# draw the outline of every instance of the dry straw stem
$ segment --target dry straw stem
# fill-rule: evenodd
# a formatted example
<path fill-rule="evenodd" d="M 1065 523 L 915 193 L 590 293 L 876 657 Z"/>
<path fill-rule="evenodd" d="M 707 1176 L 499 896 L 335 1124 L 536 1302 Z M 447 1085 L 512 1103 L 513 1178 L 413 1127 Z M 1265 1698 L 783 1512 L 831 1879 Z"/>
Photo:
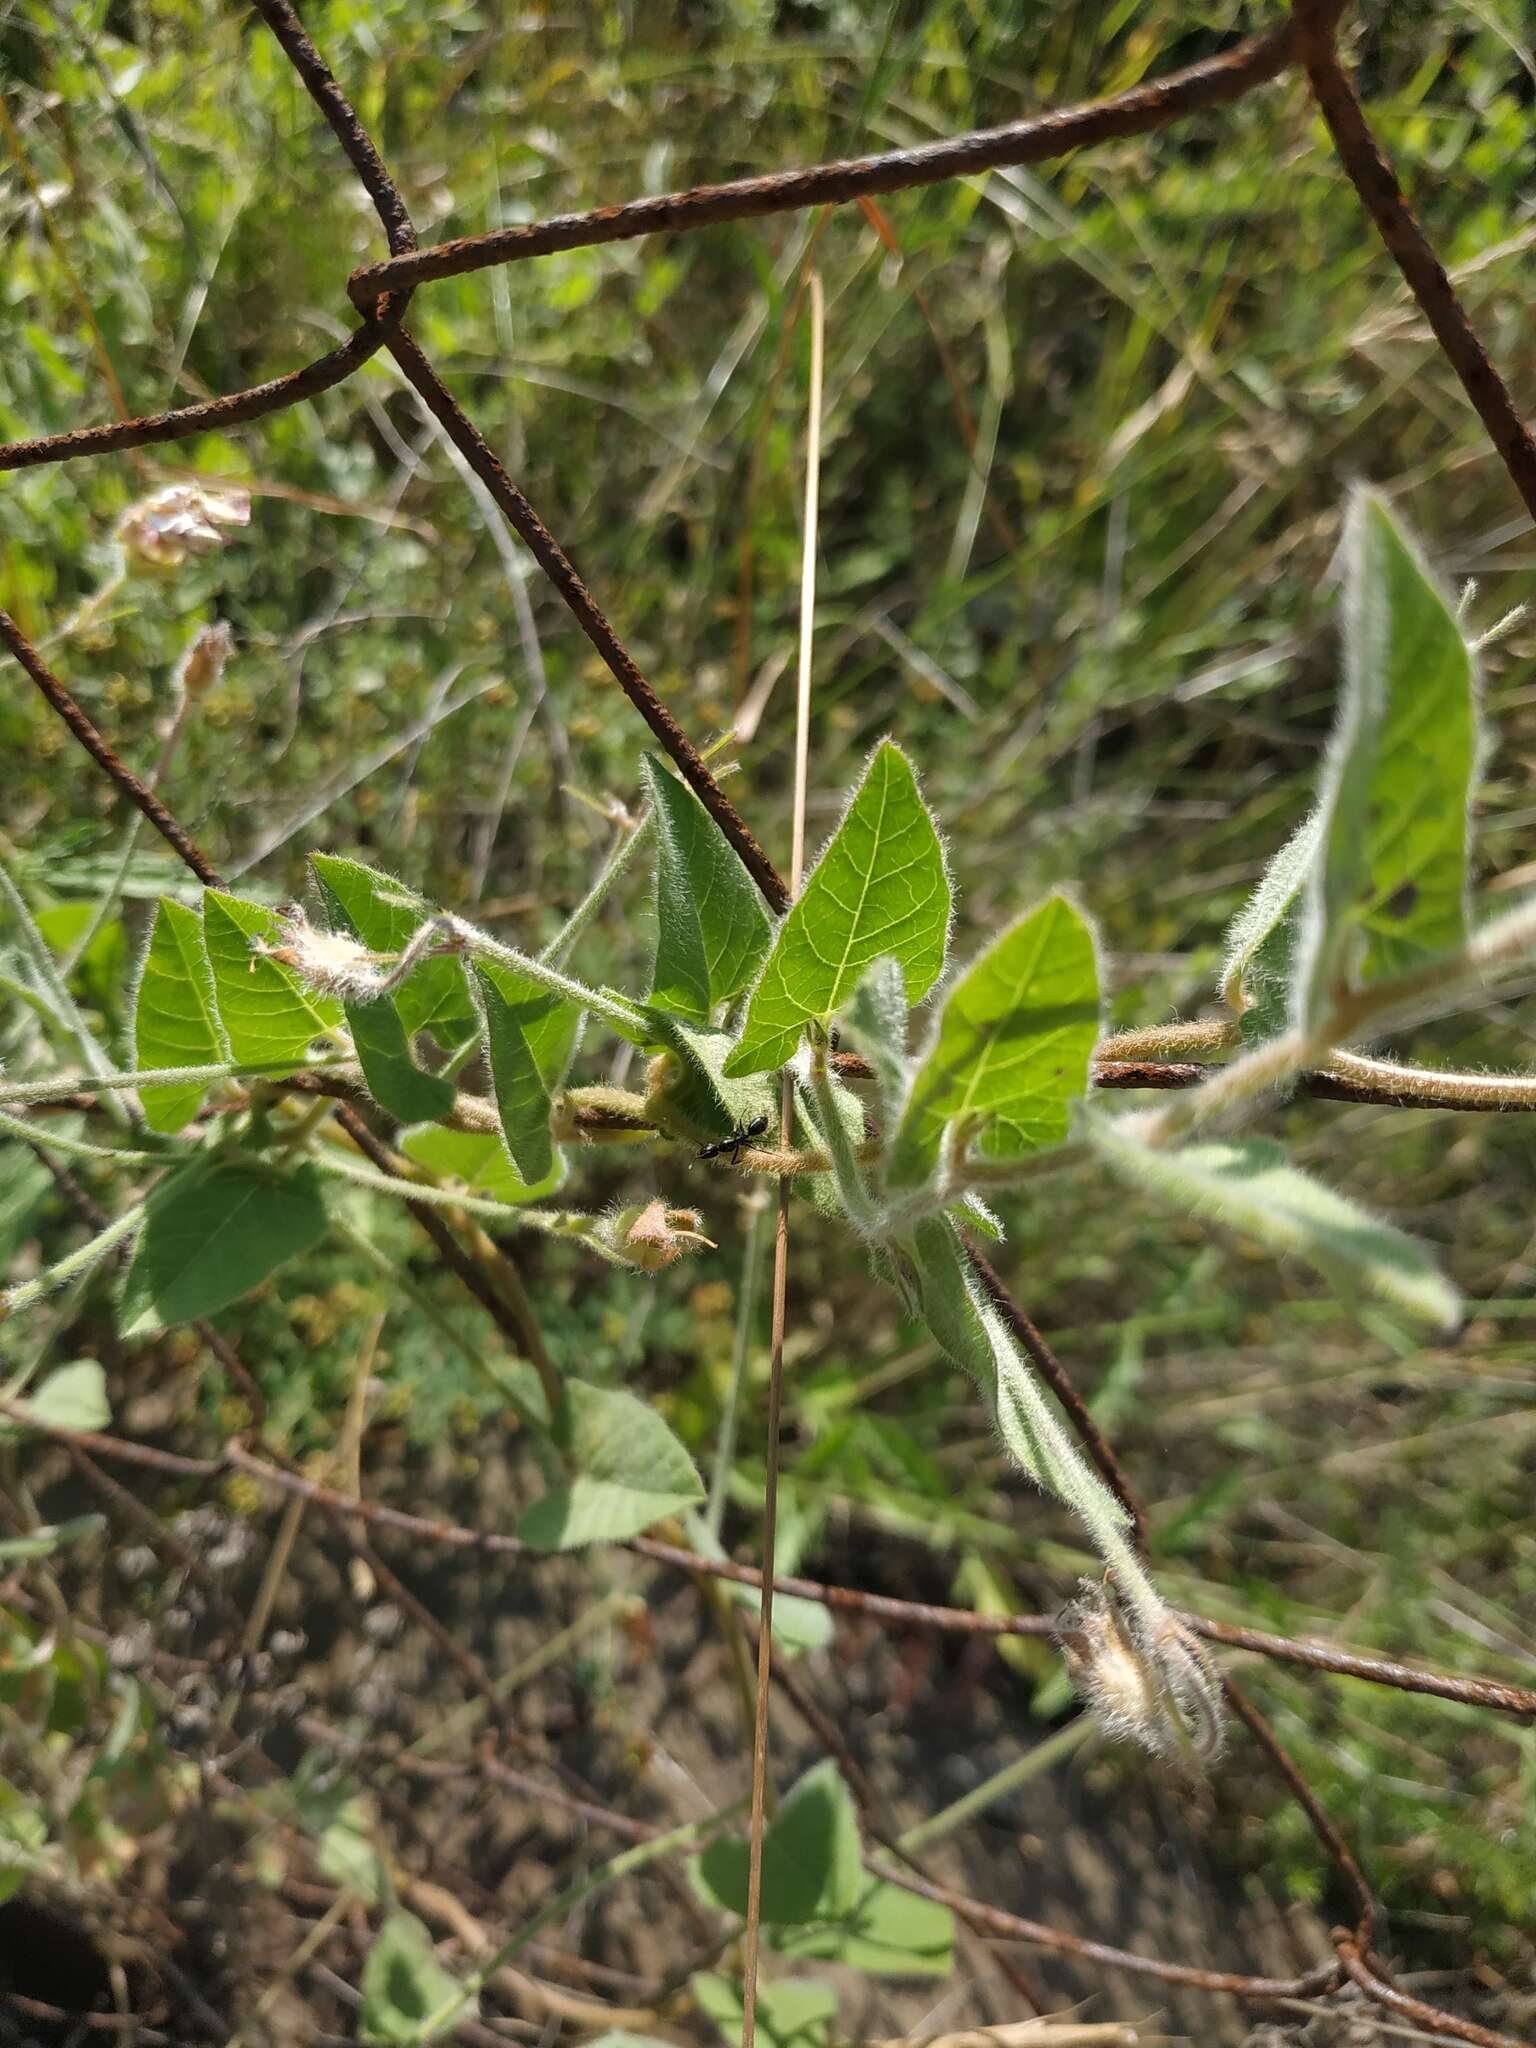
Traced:
<path fill-rule="evenodd" d="M 757 1666 L 741 2048 L 754 2048 L 760 1944 L 761 1872 L 767 1785 L 778 1473 L 789 1248 L 790 1176 L 779 1176 L 772 1285 L 772 1312 L 762 1532 L 763 1576 Z M 797 893 L 803 880 L 808 779 L 824 358 L 824 298 L 819 272 L 811 270 L 808 280 L 811 347 L 802 550 L 790 896 Z M 788 1137 L 794 1113 L 794 1083 L 787 1068 L 780 1080 L 780 1132 Z"/>
<path fill-rule="evenodd" d="M 377 152 L 286 0 L 254 0 L 360 175 L 384 229 L 391 260 L 356 274 L 352 293 L 368 310 L 363 326 L 342 347 L 292 375 L 205 404 L 0 449 L 0 468 L 150 444 L 259 417 L 342 382 L 387 343 L 414 369 L 414 345 L 397 333 L 411 282 L 537 253 L 903 189 L 1007 164 L 1041 162 L 1096 141 L 1149 132 L 1192 111 L 1228 102 L 1269 81 L 1300 55 L 1342 160 L 1481 416 L 1523 500 L 1536 513 L 1536 448 L 1386 165 L 1333 47 L 1338 0 L 1303 0 L 1291 22 L 1200 65 L 1098 103 L 907 151 L 610 208 L 415 255 L 408 213 Z M 1337 1958 L 1294 1980 L 1265 1979 L 1136 1957 L 907 1879 L 1003 1937 L 1028 1939 L 1077 1957 L 1251 1999 L 1308 1996 L 1352 1979 L 1371 1999 L 1442 2035 L 1509 2048 L 1509 2039 L 1440 2013 L 1395 1989 L 1369 1957 L 1369 1938 L 1339 1933 Z M 78 741 L 205 882 L 217 875 L 184 831 L 116 755 L 11 621 L 2 621 L 0 636 Z M 1206 1637 L 1325 1669 L 1464 1699 L 1527 1714 L 1536 1697 L 1488 1682 L 1426 1674 L 1211 1623 L 1197 1623 Z M 710 808 L 770 902 L 782 908 L 784 887 L 679 730 L 646 687 L 629 692 L 671 757 Z M 86 1434 L 80 1446 L 181 1477 L 210 1477 L 245 1462 L 278 1486 L 309 1485 L 230 1446 L 219 1460 L 191 1460 Z M 776 1583 L 838 1608 L 918 1625 L 959 1626 L 993 1632 L 992 1620 L 783 1579 Z M 1410 1079 L 1334 1071 L 1304 1076 L 1303 1086 L 1334 1099 L 1432 1104 L 1430 1093 Z M 429 1541 L 521 1551 L 521 1546 L 337 1496 L 336 1509 Z M 417 1203 L 422 1228 L 505 1329 L 504 1307 L 437 1217 Z M 762 1575 L 637 1538 L 637 1553 L 759 1585 Z M 582 623 L 622 684 L 635 667 L 594 604 Z M 585 589 L 552 540 L 544 565 L 576 613 Z M 349 1105 L 338 1119 L 374 1164 L 390 1171 L 390 1156 Z M 439 383 L 440 416 L 463 453 L 467 441 L 495 460 Z M 1529 1102 L 1464 1089 L 1453 1107 L 1523 1109 Z M 1302 1803 L 1335 1865 L 1339 1841 L 1308 1794 Z M 1100 1085 L 1159 1085 L 1106 1059 Z M 1306 1790 L 1271 1736 L 1265 1745 L 1294 1793 Z M 1003 1618 L 1007 1633 L 1046 1633 L 1047 1617 Z M 1194 1086 L 1197 1070 L 1173 1085 Z"/>

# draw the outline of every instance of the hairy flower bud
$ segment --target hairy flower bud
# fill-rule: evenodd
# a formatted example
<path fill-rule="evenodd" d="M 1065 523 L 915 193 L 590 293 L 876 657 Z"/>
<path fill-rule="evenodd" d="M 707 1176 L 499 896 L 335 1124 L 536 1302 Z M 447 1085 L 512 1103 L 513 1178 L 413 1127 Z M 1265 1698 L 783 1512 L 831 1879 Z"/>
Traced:
<path fill-rule="evenodd" d="M 1061 1613 L 1055 1630 L 1075 1689 L 1108 1734 L 1135 1740 L 1153 1753 L 1171 1760 L 1212 1760 L 1221 1750 L 1223 1739 L 1220 1682 L 1205 1650 L 1171 1611 L 1159 1605 L 1142 1613 L 1122 1602 L 1110 1586 L 1084 1580 L 1081 1597 Z"/>
<path fill-rule="evenodd" d="M 613 1242 L 620 1255 L 643 1271 L 655 1272 L 673 1264 L 699 1247 L 715 1249 L 714 1243 L 700 1233 L 701 1215 L 692 1209 L 669 1209 L 659 1198 L 643 1207 L 622 1210 L 614 1222 Z"/>
<path fill-rule="evenodd" d="M 388 982 L 388 964 L 348 935 L 313 925 L 301 909 L 280 913 L 281 935 L 276 944 L 253 940 L 254 951 L 291 969 L 310 988 L 319 994 L 365 1002 L 382 994 Z"/>

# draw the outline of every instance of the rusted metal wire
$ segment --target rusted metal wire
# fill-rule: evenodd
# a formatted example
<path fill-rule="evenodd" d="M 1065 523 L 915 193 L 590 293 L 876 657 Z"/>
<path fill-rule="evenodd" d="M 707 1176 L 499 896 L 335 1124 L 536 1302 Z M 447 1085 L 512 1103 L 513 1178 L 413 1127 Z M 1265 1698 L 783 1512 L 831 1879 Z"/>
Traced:
<path fill-rule="evenodd" d="M 862 198 L 1004 166 L 1044 161 L 1090 144 L 1154 131 L 1193 111 L 1234 101 L 1300 61 L 1347 171 L 1466 390 L 1524 501 L 1536 515 L 1536 443 L 1481 344 L 1370 129 L 1334 41 L 1343 0 L 1298 0 L 1287 25 L 1182 71 L 1103 101 L 912 149 L 656 197 L 419 250 L 407 208 L 374 144 L 286 0 L 252 0 L 342 146 L 377 212 L 391 255 L 352 274 L 347 290 L 366 317 L 357 334 L 316 362 L 252 389 L 168 412 L 0 447 L 0 469 L 139 447 L 253 420 L 336 386 L 384 346 L 529 547 L 657 739 L 701 797 L 773 908 L 786 907 L 784 882 L 623 645 L 572 564 L 399 321 L 415 285 L 545 253 Z M 1522 2045 L 1406 1996 L 1380 1971 L 1370 1953 L 1376 1904 L 1353 1854 L 1258 1711 L 1227 1681 L 1231 1703 L 1303 1810 L 1359 1913 L 1355 1932 L 1335 1934 L 1336 1959 L 1292 1980 L 1244 1976 L 1138 1956 L 1018 1917 L 898 1871 L 891 1879 L 952 1906 L 975 1928 L 1165 1980 L 1252 1999 L 1308 1997 L 1351 1979 L 1371 1999 L 1445 2035 L 1493 2048 Z M 236 1440 L 216 1459 L 191 1459 L 91 1432 L 53 1432 L 79 1452 L 203 1482 L 235 1467 L 336 1514 L 435 1544 L 526 1557 L 526 1544 L 351 1498 L 257 1458 Z M 1529 1717 L 1536 1714 L 1536 1693 L 1495 1680 L 1462 1678 L 1190 1616 L 1188 1625 L 1211 1641 L 1298 1665 Z M 153 793 L 127 768 L 14 623 L 0 612 L 0 637 L 81 745 L 205 883 L 218 886 L 217 870 Z M 775 1588 L 883 1622 L 1005 1635 L 1049 1635 L 1051 1616 L 986 1616 L 780 1576 Z M 1145 1510 L 1054 1355 L 996 1274 L 982 1263 L 983 1280 L 1069 1411 L 1101 1471 L 1144 1533 Z M 516 1343 L 515 1319 L 489 1279 L 433 1211 L 411 1205 L 439 1252 Z M 1102 1061 L 1095 1078 L 1104 1088 L 1193 1086 L 1205 1070 L 1196 1064 Z M 657 1562 L 762 1588 L 761 1572 L 640 1537 L 627 1547 Z M 1398 1099 L 1377 1084 L 1322 1074 L 1305 1077 L 1305 1091 L 1332 1099 L 1436 1106 L 1424 1093 Z M 373 1163 L 393 1171 L 391 1155 L 350 1104 L 337 1117 Z"/>
<path fill-rule="evenodd" d="M 0 446 L 0 471 L 43 465 L 185 439 L 206 432 L 217 432 L 264 417 L 332 389 L 348 379 L 380 350 L 401 308 L 391 303 L 337 348 L 298 369 L 245 390 L 179 408 Z"/>
<path fill-rule="evenodd" d="M 782 913 L 790 901 L 786 885 L 689 740 L 622 643 L 569 558 L 411 338 L 403 329 L 388 344 L 400 368 L 545 572 L 629 700 L 712 815 L 772 909 Z"/>
<path fill-rule="evenodd" d="M 1052 160 L 1091 144 L 1155 131 L 1191 112 L 1228 103 L 1278 76 L 1294 56 L 1295 27 L 1289 24 L 1200 63 L 1101 101 L 911 148 L 652 197 L 449 242 L 358 269 L 347 284 L 353 303 L 366 313 L 376 306 L 380 293 L 546 254 L 872 197 L 996 169 Z"/>
<path fill-rule="evenodd" d="M 1335 40 L 1336 9 L 1298 0 L 1294 12 L 1300 53 L 1317 103 L 1350 180 L 1419 305 L 1532 517 L 1536 519 L 1536 440 L 1460 302 L 1450 278 L 1419 223 L 1366 116 L 1353 83 L 1339 58 Z"/>
<path fill-rule="evenodd" d="M 44 698 L 89 755 L 167 841 L 194 874 L 208 886 L 221 887 L 217 871 L 155 793 L 130 770 L 51 670 L 11 616 L 0 608 L 0 641 L 28 674 Z"/>

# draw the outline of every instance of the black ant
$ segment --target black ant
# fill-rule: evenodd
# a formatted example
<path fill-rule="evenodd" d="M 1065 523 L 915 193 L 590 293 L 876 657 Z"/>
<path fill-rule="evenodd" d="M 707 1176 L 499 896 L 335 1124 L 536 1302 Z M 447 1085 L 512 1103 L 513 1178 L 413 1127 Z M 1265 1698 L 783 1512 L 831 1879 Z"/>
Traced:
<path fill-rule="evenodd" d="M 699 1161 L 708 1160 L 729 1154 L 733 1165 L 740 1165 L 740 1151 L 768 1131 L 769 1117 L 761 1113 L 749 1125 L 736 1127 L 728 1137 L 703 1145 L 698 1152 Z"/>

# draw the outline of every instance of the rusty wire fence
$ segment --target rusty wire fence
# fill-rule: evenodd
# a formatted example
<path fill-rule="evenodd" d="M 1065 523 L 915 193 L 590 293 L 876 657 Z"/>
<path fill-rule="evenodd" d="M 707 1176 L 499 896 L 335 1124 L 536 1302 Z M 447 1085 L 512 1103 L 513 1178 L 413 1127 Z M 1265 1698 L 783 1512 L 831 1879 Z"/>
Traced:
<path fill-rule="evenodd" d="M 775 913 L 790 901 L 781 875 L 637 664 L 564 550 L 444 383 L 404 323 L 415 291 L 437 280 L 561 251 L 858 200 L 1003 167 L 1048 162 L 1095 143 L 1150 132 L 1301 71 L 1364 210 L 1401 271 L 1526 508 L 1536 519 L 1536 440 L 1483 346 L 1371 128 L 1336 41 L 1348 0 L 1296 0 L 1285 24 L 1183 70 L 1103 100 L 916 147 L 653 197 L 422 248 L 388 168 L 287 0 L 250 0 L 297 72 L 372 202 L 390 252 L 345 281 L 361 323 L 342 346 L 270 382 L 183 408 L 0 447 L 0 470 L 30 467 L 142 448 L 256 420 L 338 386 L 381 350 L 388 353 L 533 555 L 636 711 L 708 809 Z M 849 1776 L 869 1834 L 899 1860 L 879 1873 L 951 1908 L 975 1934 L 1262 2005 L 1323 1998 L 1351 1986 L 1374 2006 L 1433 2036 L 1499 2048 L 1530 2047 L 1401 1990 L 1378 1952 L 1382 1913 L 1351 1846 L 1261 1715 L 1230 1677 L 1222 1682 L 1232 1710 L 1306 1819 L 1353 1916 L 1310 1970 L 1287 1978 L 1211 1970 L 1194 1961 L 1138 1955 L 934 1884 L 893 1843 L 876 1799 L 832 1720 L 788 1673 L 775 1673 L 780 1689 Z M 254 1406 L 255 1427 L 211 1458 L 192 1458 L 91 1431 L 50 1431 L 119 1517 L 145 1513 L 102 1467 L 110 1464 L 206 1483 L 234 1471 L 325 1512 L 419 1626 L 433 1634 L 476 1692 L 488 1695 L 489 1677 L 370 1549 L 359 1528 L 388 1530 L 430 1550 L 540 1558 L 516 1538 L 441 1522 L 330 1489 L 296 1471 L 262 1440 L 260 1394 L 233 1346 L 204 1322 L 197 1333 Z M 1536 1690 L 1410 1665 L 1188 1615 L 1189 1625 L 1209 1642 L 1322 1674 L 1340 1675 L 1536 1722 Z M 220 875 L 188 832 L 124 761 L 10 616 L 0 610 L 0 638 L 80 745 L 204 884 L 221 887 Z M 841 1612 L 908 1628 L 997 1636 L 1050 1636 L 1052 1615 L 981 1615 L 783 1575 L 774 1588 Z M 994 1270 L 977 1258 L 982 1280 L 1071 1417 L 1089 1454 L 1145 1536 L 1146 1510 L 1061 1364 Z M 494 1277 L 435 1209 L 408 1201 L 416 1223 L 514 1348 L 525 1349 L 525 1330 Z M 649 1826 L 481 1755 L 489 1777 L 632 1841 L 652 1834 Z M 626 1548 L 663 1567 L 760 1588 L 757 1569 L 637 1537 Z M 1093 1076 L 1098 1087 L 1192 1086 L 1201 1066 L 1100 1060 Z M 399 1161 L 349 1100 L 336 1113 L 354 1144 L 384 1173 L 399 1174 Z M 1314 1074 L 1306 1085 L 1319 1096 L 1404 1107 L 1390 1087 Z M 66 1169 L 40 1151 L 64 1194 L 97 1228 L 107 1220 Z M 1021 1999 L 1045 2011 L 1044 1996 L 1024 1968 L 1000 1950 L 994 1958 Z"/>

